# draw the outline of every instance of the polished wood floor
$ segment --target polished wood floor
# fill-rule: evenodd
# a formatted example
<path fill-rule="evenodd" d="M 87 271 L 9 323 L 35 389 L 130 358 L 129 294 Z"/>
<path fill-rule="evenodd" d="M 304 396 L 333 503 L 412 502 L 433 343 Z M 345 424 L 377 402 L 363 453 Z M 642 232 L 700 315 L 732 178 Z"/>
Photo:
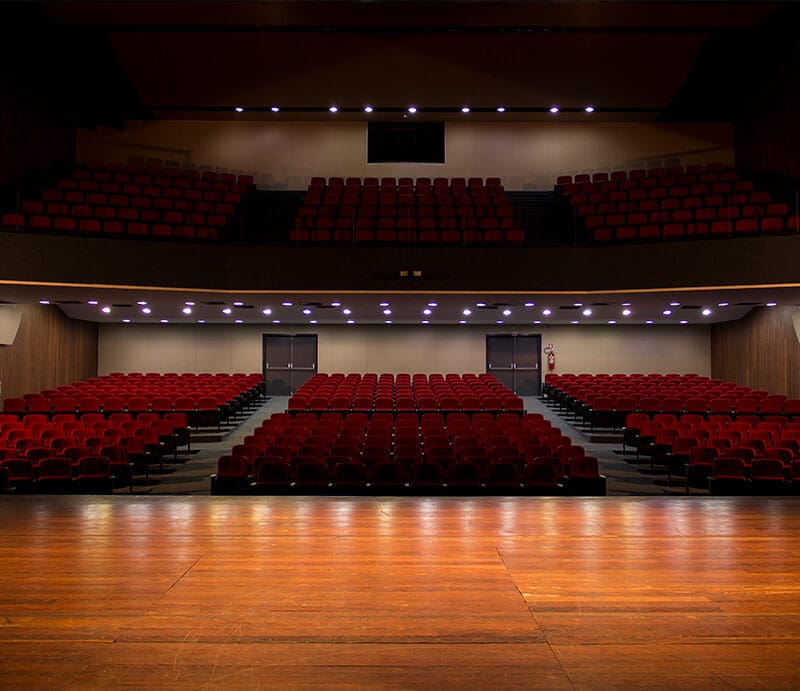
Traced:
<path fill-rule="evenodd" d="M 490 499 L 402 498 L 62 497 L 0 497 L 0 685 L 3 689 L 52 687 L 221 688 L 636 688 L 800 688 L 800 501 L 793 499 L 710 498 Z"/>

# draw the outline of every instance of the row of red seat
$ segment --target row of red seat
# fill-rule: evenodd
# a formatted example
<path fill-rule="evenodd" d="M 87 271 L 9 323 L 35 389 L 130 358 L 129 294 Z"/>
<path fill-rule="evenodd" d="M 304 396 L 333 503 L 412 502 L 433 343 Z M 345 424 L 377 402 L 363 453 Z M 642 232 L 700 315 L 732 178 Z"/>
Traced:
<path fill-rule="evenodd" d="M 132 475 L 129 464 L 125 462 L 112 463 L 107 456 L 85 455 L 74 460 L 64 456 L 48 456 L 35 461 L 25 458 L 13 458 L 0 461 L 0 492 L 20 494 L 31 492 L 46 494 L 54 493 L 111 494 L 115 485 L 120 486 L 123 482 L 132 488 Z"/>
<path fill-rule="evenodd" d="M 454 491 L 502 490 L 513 494 L 538 482 L 539 489 L 562 490 L 565 478 L 573 491 L 605 492 L 604 478 L 600 477 L 596 458 L 587 458 L 581 447 L 577 447 L 539 415 L 518 416 L 511 414 L 469 416 L 453 412 L 446 417 L 437 413 L 374 414 L 370 419 L 366 414 L 301 413 L 294 418 L 277 413 L 218 462 L 218 473 L 212 477 L 212 492 L 259 490 L 270 491 L 346 490 L 351 491 L 412 490 L 441 491 L 444 487 Z"/>
<path fill-rule="evenodd" d="M 309 192 L 320 191 L 332 191 L 341 190 L 343 194 L 350 190 L 353 194 L 367 190 L 378 190 L 382 192 L 419 193 L 428 193 L 434 191 L 443 193 L 447 191 L 457 194 L 483 194 L 503 191 L 503 186 L 499 177 L 489 177 L 485 179 L 477 177 L 464 178 L 460 177 L 454 177 L 449 179 L 445 177 L 419 177 L 415 179 L 410 177 L 384 177 L 380 178 L 372 177 L 359 178 L 355 177 L 342 178 L 338 177 L 332 177 L 327 179 L 323 177 L 312 177 L 308 188 Z"/>
<path fill-rule="evenodd" d="M 211 216 L 206 220 L 219 224 L 219 226 L 198 226 L 187 224 L 173 225 L 169 223 L 156 222 L 152 223 L 135 221 L 125 222 L 118 220 L 101 220 L 97 218 L 71 218 L 40 216 L 27 217 L 21 214 L 13 214 L 5 213 L 0 218 L 0 226 L 16 230 L 53 231 L 94 235 L 163 238 L 169 239 L 215 241 L 219 239 L 220 231 L 227 223 L 222 216 Z"/>
<path fill-rule="evenodd" d="M 460 223 L 454 218 L 446 219 L 422 218 L 418 220 L 410 219 L 378 219 L 377 223 L 371 219 L 356 219 L 355 223 L 346 220 L 342 222 L 329 219 L 311 219 L 312 228 L 294 228 L 290 233 L 290 241 L 295 242 L 308 242 L 370 243 L 374 242 L 399 243 L 469 243 L 499 243 L 522 244 L 525 240 L 525 232 L 513 227 L 505 227 L 513 224 L 513 219 L 465 219 Z"/>
<path fill-rule="evenodd" d="M 601 171 L 590 174 L 565 175 L 557 176 L 556 185 L 563 187 L 570 184 L 604 183 L 610 181 L 621 181 L 625 180 L 638 181 L 649 178 L 677 177 L 682 184 L 693 184 L 697 182 L 705 182 L 710 183 L 727 180 L 737 180 L 738 176 L 735 170 L 724 166 L 720 163 L 713 162 L 706 164 L 691 164 L 684 167 L 680 165 L 673 165 L 665 167 L 657 166 L 648 169 L 640 168 L 628 170 L 618 170 L 611 172 Z"/>
<path fill-rule="evenodd" d="M 219 173 L 212 171 L 201 171 L 193 167 L 178 168 L 178 166 L 141 163 L 132 161 L 125 165 L 115 162 L 104 162 L 90 161 L 79 166 L 76 171 L 86 170 L 86 173 L 77 173 L 76 177 L 86 179 L 90 178 L 101 181 L 110 179 L 107 175 L 115 176 L 120 174 L 141 175 L 145 174 L 154 177 L 163 176 L 169 178 L 181 178 L 191 180 L 201 180 L 209 182 L 225 182 L 229 184 L 237 183 L 249 187 L 255 184 L 252 176 L 248 174 L 239 174 L 238 178 L 234 173 Z"/>

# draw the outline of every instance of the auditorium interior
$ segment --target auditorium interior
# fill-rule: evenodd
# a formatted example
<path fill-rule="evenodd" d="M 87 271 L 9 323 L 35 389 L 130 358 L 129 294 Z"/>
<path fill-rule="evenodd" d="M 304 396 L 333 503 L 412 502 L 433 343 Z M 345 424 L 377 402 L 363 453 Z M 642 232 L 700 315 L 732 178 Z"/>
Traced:
<path fill-rule="evenodd" d="M 798 3 L 553 0 L 217 0 L 181 2 L 38 0 L 0 3 L 0 560 L 3 687 L 266 688 L 796 688 L 800 683 L 800 46 Z"/>

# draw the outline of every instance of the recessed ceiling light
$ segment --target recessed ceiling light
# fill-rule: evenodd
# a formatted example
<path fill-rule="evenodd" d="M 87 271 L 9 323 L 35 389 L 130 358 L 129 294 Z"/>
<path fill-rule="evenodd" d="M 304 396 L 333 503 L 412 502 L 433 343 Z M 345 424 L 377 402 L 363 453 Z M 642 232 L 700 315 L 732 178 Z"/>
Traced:
<path fill-rule="evenodd" d="M 109 306 L 105 306 L 101 307 L 100 311 L 105 314 L 109 314 L 111 311 L 111 307 Z"/>
<path fill-rule="evenodd" d="M 680 320 L 679 324 L 684 325 L 688 324 L 688 321 L 686 320 Z"/>
<path fill-rule="evenodd" d="M 148 304 L 147 301 L 141 300 L 139 301 L 137 301 L 137 305 L 143 306 Z"/>
<path fill-rule="evenodd" d="M 710 316 L 712 314 L 712 310 L 709 308 L 703 308 L 701 312 L 702 315 L 708 317 L 706 316 Z"/>
<path fill-rule="evenodd" d="M 234 108 L 235 112 L 240 113 L 244 112 L 244 108 L 240 106 L 238 106 Z"/>
<path fill-rule="evenodd" d="M 465 324 L 467 323 L 466 320 L 459 320 L 459 324 Z"/>
<path fill-rule="evenodd" d="M 573 320 L 572 319 L 571 324 L 576 325 L 580 324 L 578 320 Z"/>
<path fill-rule="evenodd" d="M 426 308 L 423 310 L 423 314 L 427 315 L 425 316 L 431 315 L 432 311 L 430 308 Z"/>
<path fill-rule="evenodd" d="M 552 114 L 557 114 L 560 110 L 558 106 L 554 105 L 549 108 L 549 112 Z"/>
<path fill-rule="evenodd" d="M 535 306 L 535 303 L 531 302 L 527 302 L 523 305 L 527 308 L 531 308 Z"/>
<path fill-rule="evenodd" d="M 368 113 L 372 113 L 374 109 L 373 108 L 371 105 L 366 105 L 364 108 L 364 112 Z"/>
<path fill-rule="evenodd" d="M 632 312 L 633 311 L 629 308 L 626 308 L 622 310 L 622 315 L 626 317 L 631 316 Z"/>
<path fill-rule="evenodd" d="M 768 307 L 774 307 L 778 304 L 776 302 L 770 301 L 772 302 L 767 302 L 766 305 Z"/>
<path fill-rule="evenodd" d="M 271 112 L 276 113 L 280 111 L 280 108 L 277 106 L 273 106 L 270 108 Z"/>
<path fill-rule="evenodd" d="M 476 302 L 476 307 L 481 308 L 482 308 L 486 307 L 486 303 L 482 302 L 478 302 L 477 304 Z"/>
<path fill-rule="evenodd" d="M 549 308 L 544 308 L 542 312 L 543 316 L 547 316 L 548 317 L 552 315 L 552 310 Z"/>
<path fill-rule="evenodd" d="M 346 323 L 350 325 L 354 324 L 355 322 L 354 320 L 350 319 L 348 319 Z"/>
<path fill-rule="evenodd" d="M 261 313 L 267 316 L 272 314 L 272 310 L 269 308 L 264 308 Z"/>
<path fill-rule="evenodd" d="M 468 106 L 464 106 L 461 108 L 461 112 L 465 114 L 469 113 L 470 111 L 470 107 Z"/>
<path fill-rule="evenodd" d="M 380 305 L 379 306 L 383 308 L 385 307 L 389 307 L 389 303 L 387 302 L 382 302 L 378 304 Z"/>
<path fill-rule="evenodd" d="M 426 325 L 430 323 L 429 320 L 422 320 L 421 323 L 422 324 Z"/>
<path fill-rule="evenodd" d="M 662 312 L 662 314 L 665 316 L 669 316 L 672 314 L 672 310 L 667 309 Z"/>
<path fill-rule="evenodd" d="M 502 324 L 505 322 L 502 320 L 496 320 L 496 323 L 498 324 Z"/>
<path fill-rule="evenodd" d="M 352 310 L 348 308 L 344 308 L 342 311 L 343 314 L 346 315 L 346 316 L 351 314 L 352 312 Z"/>
<path fill-rule="evenodd" d="M 142 313 L 147 315 L 151 313 L 151 308 L 147 307 L 143 307 L 141 310 Z"/>
<path fill-rule="evenodd" d="M 576 302 L 572 304 L 576 307 L 582 307 L 583 305 L 583 303 L 581 302 Z"/>
<path fill-rule="evenodd" d="M 228 307 L 226 307 L 222 309 L 222 312 L 227 315 L 230 315 L 232 312 L 232 308 Z"/>
<path fill-rule="evenodd" d="M 505 316 L 511 316 L 512 312 L 511 310 L 507 308 L 508 309 L 504 309 L 502 313 Z"/>
<path fill-rule="evenodd" d="M 192 314 L 192 308 L 188 306 L 187 306 L 183 308 L 182 311 L 185 315 L 189 315 Z"/>
<path fill-rule="evenodd" d="M 462 315 L 465 316 L 471 316 L 472 312 L 469 308 L 462 310 Z"/>
<path fill-rule="evenodd" d="M 241 301 L 236 301 L 232 303 L 234 307 L 239 307 L 243 306 L 244 303 Z"/>
<path fill-rule="evenodd" d="M 620 304 L 624 307 L 629 307 L 633 304 L 629 302 L 624 302 Z"/>
<path fill-rule="evenodd" d="M 237 324 L 242 324 L 243 322 L 243 320 L 241 319 L 236 319 L 235 322 Z"/>
<path fill-rule="evenodd" d="M 168 320 L 166 319 L 162 319 L 161 318 L 160 323 L 164 324 L 168 323 Z"/>
<path fill-rule="evenodd" d="M 438 306 L 438 303 L 436 302 L 429 302 L 428 305 L 428 307 L 432 307 L 433 308 Z"/>
<path fill-rule="evenodd" d="M 498 106 L 496 109 L 498 113 L 504 113 L 506 110 L 507 109 L 503 106 Z"/>
<path fill-rule="evenodd" d="M 293 303 L 288 301 L 284 301 L 286 302 L 282 302 L 282 306 L 286 307 L 290 307 L 293 306 Z"/>
<path fill-rule="evenodd" d="M 50 304 L 50 301 L 48 300 L 42 299 L 44 300 L 39 300 L 39 304 L 45 305 Z"/>
<path fill-rule="evenodd" d="M 392 320 L 385 320 L 385 324 L 392 324 Z"/>
<path fill-rule="evenodd" d="M 387 316 L 391 315 L 392 314 L 392 310 L 388 308 L 387 308 L 383 310 L 383 314 Z"/>
<path fill-rule="evenodd" d="M 583 316 L 588 317 L 592 315 L 592 311 L 591 308 L 585 308 L 582 312 Z"/>
<path fill-rule="evenodd" d="M 338 106 L 334 105 L 332 105 L 328 108 L 329 112 L 334 113 L 338 112 Z"/>
<path fill-rule="evenodd" d="M 676 307 L 680 306 L 680 302 L 674 301 L 669 303 L 671 307 Z"/>
<path fill-rule="evenodd" d="M 281 322 L 280 320 L 276 319 L 271 322 L 274 324 L 280 324 Z"/>
<path fill-rule="evenodd" d="M 654 323 L 653 320 L 647 320 L 646 319 L 645 324 L 652 325 Z"/>
<path fill-rule="evenodd" d="M 613 325 L 617 323 L 616 320 L 608 320 L 608 324 L 611 325 Z"/>
<path fill-rule="evenodd" d="M 196 323 L 201 324 L 205 324 L 206 322 L 206 320 L 202 319 L 200 319 L 196 321 L 198 322 Z"/>
<path fill-rule="evenodd" d="M 407 112 L 411 114 L 413 114 L 417 113 L 417 107 L 412 105 L 407 108 Z"/>
<path fill-rule="evenodd" d="M 193 301 L 186 301 L 185 304 L 186 306 L 190 306 L 191 307 L 195 306 L 195 302 Z"/>
<path fill-rule="evenodd" d="M 593 113 L 595 110 L 594 106 L 590 105 L 586 105 L 588 106 L 585 106 L 584 111 L 588 113 Z"/>
<path fill-rule="evenodd" d="M 539 321 L 538 319 L 533 321 L 533 324 L 540 324 L 542 323 L 540 319 Z"/>
<path fill-rule="evenodd" d="M 728 306 L 729 303 L 727 302 L 719 302 L 718 305 L 718 307 L 724 307 Z"/>
<path fill-rule="evenodd" d="M 312 312 L 313 311 L 309 308 L 304 308 L 301 312 L 305 315 L 310 315 Z"/>
<path fill-rule="evenodd" d="M 331 307 L 337 308 L 341 306 L 341 302 L 336 301 L 330 303 Z"/>
<path fill-rule="evenodd" d="M 87 303 L 89 305 L 95 305 L 99 304 L 97 300 L 88 300 Z"/>
<path fill-rule="evenodd" d="M 127 318 L 122 320 L 123 323 L 130 323 L 131 321 L 131 320 Z"/>
<path fill-rule="evenodd" d="M 319 320 L 313 319 L 308 322 L 311 324 L 317 324 Z"/>

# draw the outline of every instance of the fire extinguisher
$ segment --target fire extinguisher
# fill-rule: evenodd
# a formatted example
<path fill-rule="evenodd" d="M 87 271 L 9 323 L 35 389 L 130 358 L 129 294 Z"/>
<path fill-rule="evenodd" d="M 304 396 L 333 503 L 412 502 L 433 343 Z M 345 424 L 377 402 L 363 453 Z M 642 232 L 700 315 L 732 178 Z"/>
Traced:
<path fill-rule="evenodd" d="M 544 349 L 547 359 L 548 370 L 551 371 L 555 369 L 555 355 L 554 348 L 552 343 L 549 343 Z"/>

